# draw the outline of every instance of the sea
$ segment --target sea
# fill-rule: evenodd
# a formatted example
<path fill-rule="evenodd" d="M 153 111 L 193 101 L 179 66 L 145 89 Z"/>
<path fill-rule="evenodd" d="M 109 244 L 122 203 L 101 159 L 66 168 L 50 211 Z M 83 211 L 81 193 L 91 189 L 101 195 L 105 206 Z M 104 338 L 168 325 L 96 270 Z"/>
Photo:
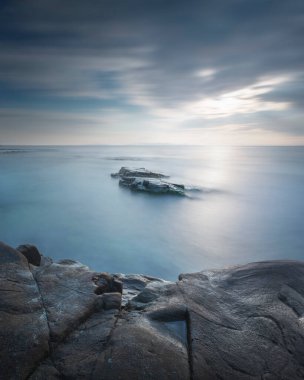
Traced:
<path fill-rule="evenodd" d="M 227 267 L 252 262 L 279 259 L 304 260 L 304 147 L 237 147 L 149 145 L 145 146 L 0 146 L 0 240 L 14 247 L 26 243 L 34 244 L 45 255 L 57 260 L 67 258 L 82 262 L 93 270 L 114 273 L 139 273 L 176 281 L 178 274 Z M 117 179 L 111 177 L 111 173 L 118 172 L 122 166 L 147 169 L 170 175 L 169 181 L 186 185 L 186 196 L 152 194 L 135 192 L 119 186 Z"/>

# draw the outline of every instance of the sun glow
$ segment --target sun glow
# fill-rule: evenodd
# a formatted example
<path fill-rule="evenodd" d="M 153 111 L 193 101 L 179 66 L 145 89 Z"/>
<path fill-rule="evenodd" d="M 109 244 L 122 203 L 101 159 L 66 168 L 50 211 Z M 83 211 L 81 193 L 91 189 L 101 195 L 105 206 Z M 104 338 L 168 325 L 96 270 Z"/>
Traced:
<path fill-rule="evenodd" d="M 282 102 L 264 101 L 260 96 L 273 91 L 274 87 L 282 83 L 289 81 L 292 78 L 285 76 L 287 77 L 282 77 L 264 78 L 250 86 L 242 88 L 238 90 L 226 93 L 216 97 L 211 97 L 202 99 L 187 106 L 187 112 L 195 116 L 202 116 L 207 119 L 228 117 L 237 114 L 253 113 L 263 111 L 278 111 L 285 110 L 291 105 L 287 102 Z"/>

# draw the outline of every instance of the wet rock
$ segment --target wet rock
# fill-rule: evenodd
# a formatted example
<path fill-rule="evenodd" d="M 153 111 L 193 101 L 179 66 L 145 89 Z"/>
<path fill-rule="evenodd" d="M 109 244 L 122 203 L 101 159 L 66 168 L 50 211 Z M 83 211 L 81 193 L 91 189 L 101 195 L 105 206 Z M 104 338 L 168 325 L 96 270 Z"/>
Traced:
<path fill-rule="evenodd" d="M 163 174 L 149 171 L 144 168 L 134 169 L 123 167 L 118 172 L 110 175 L 115 178 L 120 178 L 119 185 L 122 186 L 127 187 L 134 191 L 138 191 L 159 194 L 168 194 L 185 195 L 185 186 L 181 184 L 177 184 L 162 180 L 168 177 Z"/>
<path fill-rule="evenodd" d="M 114 178 L 132 177 L 155 178 L 166 178 L 169 177 L 163 174 L 154 172 L 147 170 L 144 168 L 133 168 L 121 167 L 121 168 L 118 173 L 113 173 L 110 175 Z"/>
<path fill-rule="evenodd" d="M 175 184 L 161 180 L 157 179 L 146 179 L 130 177 L 121 177 L 123 178 L 119 181 L 119 185 L 122 186 L 127 187 L 134 191 L 139 191 L 160 194 L 168 194 L 185 195 L 185 189 L 184 185 L 179 184 Z"/>
<path fill-rule="evenodd" d="M 27 259 L 30 264 L 37 266 L 39 266 L 41 262 L 41 255 L 37 248 L 35 246 L 28 244 L 24 244 L 26 245 L 21 245 L 17 247 L 17 250 L 23 254 Z"/>

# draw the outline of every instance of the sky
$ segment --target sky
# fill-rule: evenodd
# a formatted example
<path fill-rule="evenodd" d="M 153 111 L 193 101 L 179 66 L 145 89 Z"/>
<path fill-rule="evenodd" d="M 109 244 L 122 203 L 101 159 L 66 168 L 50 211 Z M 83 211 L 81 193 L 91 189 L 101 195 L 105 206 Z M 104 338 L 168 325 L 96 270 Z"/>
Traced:
<path fill-rule="evenodd" d="M 298 0 L 93 0 L 0 0 L 0 144 L 47 144 L 191 144 L 214 145 L 304 145 L 304 0 Z"/>

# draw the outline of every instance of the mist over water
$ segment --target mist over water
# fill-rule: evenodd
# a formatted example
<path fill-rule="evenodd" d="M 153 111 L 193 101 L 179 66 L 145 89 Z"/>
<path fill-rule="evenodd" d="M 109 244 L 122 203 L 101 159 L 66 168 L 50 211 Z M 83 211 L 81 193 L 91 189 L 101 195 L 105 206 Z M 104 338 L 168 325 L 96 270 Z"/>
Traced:
<path fill-rule="evenodd" d="M 148 274 L 168 279 L 175 279 L 179 273 L 239 264 L 254 261 L 277 259 L 304 259 L 304 253 L 304 147 L 254 147 L 134 146 L 56 147 L 2 147 L 0 149 L 0 240 L 14 246 L 24 243 L 36 244 L 42 253 L 56 259 L 68 258 L 78 260 L 96 270 L 101 271 Z M 135 193 L 118 186 L 118 180 L 111 178 L 110 173 L 118 171 L 121 166 L 143 167 L 170 175 L 170 181 L 197 188 L 186 197 Z"/>

